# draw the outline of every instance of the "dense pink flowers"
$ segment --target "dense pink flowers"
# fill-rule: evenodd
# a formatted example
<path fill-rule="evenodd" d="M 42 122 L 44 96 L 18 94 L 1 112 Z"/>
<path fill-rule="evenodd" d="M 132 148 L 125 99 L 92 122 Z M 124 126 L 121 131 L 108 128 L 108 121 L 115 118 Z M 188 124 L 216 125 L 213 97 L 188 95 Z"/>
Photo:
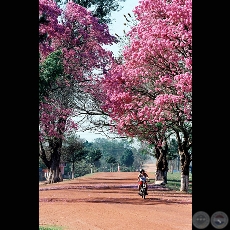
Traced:
<path fill-rule="evenodd" d="M 39 36 L 43 36 L 46 38 L 42 41 L 39 41 L 39 48 L 40 58 L 42 62 L 47 56 L 49 54 L 55 50 L 55 43 L 58 47 L 58 42 L 64 32 L 64 30 L 63 26 L 59 24 L 58 19 L 58 18 L 61 14 L 61 10 L 59 8 L 53 0 L 39 0 L 39 30 Z"/>
<path fill-rule="evenodd" d="M 116 64 L 113 60 L 113 56 L 111 52 L 104 49 L 102 45 L 115 43 L 115 38 L 109 34 L 108 27 L 104 24 L 99 24 L 97 19 L 91 15 L 90 11 L 72 2 L 68 2 L 64 10 L 60 10 L 52 0 L 39 0 L 39 16 L 45 15 L 49 23 L 40 24 L 39 34 L 46 34 L 47 39 L 39 43 L 41 62 L 45 59 L 50 52 L 58 49 L 62 51 L 63 56 L 64 74 L 70 76 L 84 92 L 90 94 L 101 104 L 101 108 L 109 114 L 112 123 L 116 124 L 115 131 L 129 136 L 134 136 L 159 130 L 155 125 L 159 123 L 164 125 L 163 130 L 172 125 L 177 126 L 191 122 L 192 118 L 192 0 L 140 0 L 134 11 L 137 21 L 137 25 L 132 27 L 127 35 L 131 42 L 123 49 L 123 64 Z M 59 121 L 64 116 L 65 123 L 70 121 L 69 117 L 75 114 L 74 108 L 67 108 L 61 104 L 47 101 L 49 108 L 43 103 L 41 110 L 42 131 L 46 131 L 48 123 L 52 131 Z M 64 131 L 68 128 L 60 123 L 60 129 Z M 71 80 L 65 84 L 71 86 Z"/>
<path fill-rule="evenodd" d="M 117 132 L 132 136 L 135 135 L 137 128 L 130 128 L 139 126 L 143 131 L 143 128 L 150 131 L 156 123 L 160 122 L 166 125 L 190 122 L 192 118 L 192 18 L 192 0 L 174 0 L 170 1 L 162 0 L 141 0 L 138 5 L 134 10 L 138 22 L 136 26 L 133 26 L 128 34 L 130 38 L 130 43 L 123 51 L 124 59 L 123 64 L 114 66 L 104 80 L 103 85 L 106 96 L 103 107 L 109 113 L 111 118 L 117 125 Z"/>
<path fill-rule="evenodd" d="M 109 45 L 116 41 L 115 37 L 110 35 L 107 25 L 98 23 L 98 19 L 92 16 L 90 11 L 83 7 L 70 1 L 66 4 L 64 8 L 60 9 L 53 0 L 39 0 L 39 38 L 44 38 L 39 40 L 39 47 L 40 63 L 44 62 L 49 54 L 56 50 L 60 50 L 63 58 L 59 61 L 63 64 L 64 71 L 62 76 L 56 82 L 57 86 L 63 87 L 63 90 L 68 91 L 68 87 L 78 89 L 78 91 L 96 94 L 98 87 L 98 80 L 103 74 L 107 72 L 110 67 L 113 57 L 111 51 L 105 50 L 102 45 Z M 39 121 L 39 127 L 40 137 L 55 137 L 62 138 L 69 131 L 77 129 L 77 124 L 70 118 L 77 115 L 76 108 L 68 103 L 55 96 L 50 98 L 48 97 L 45 102 L 40 104 L 39 110 L 40 114 Z"/>

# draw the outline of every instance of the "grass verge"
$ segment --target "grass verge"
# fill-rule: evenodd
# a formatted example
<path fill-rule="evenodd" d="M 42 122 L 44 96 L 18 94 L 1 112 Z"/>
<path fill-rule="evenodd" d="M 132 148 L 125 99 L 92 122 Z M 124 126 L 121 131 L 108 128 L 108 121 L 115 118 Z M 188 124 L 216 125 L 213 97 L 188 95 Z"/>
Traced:
<path fill-rule="evenodd" d="M 166 186 L 169 188 L 176 191 L 180 191 L 181 181 L 181 176 L 180 172 L 176 172 L 172 173 L 168 173 L 167 176 L 168 181 L 167 179 L 168 184 L 167 182 Z M 189 182 L 188 193 L 192 194 L 192 175 L 190 172 L 189 177 Z"/>
<path fill-rule="evenodd" d="M 172 190 L 176 191 L 180 191 L 181 183 L 181 176 L 180 172 L 176 172 L 172 173 L 168 172 L 167 175 L 167 182 L 166 187 Z M 189 177 L 189 184 L 188 193 L 191 194 L 192 194 L 192 175 L 190 172 Z M 154 180 L 152 181 L 150 180 L 151 184 L 153 182 L 154 184 Z"/>

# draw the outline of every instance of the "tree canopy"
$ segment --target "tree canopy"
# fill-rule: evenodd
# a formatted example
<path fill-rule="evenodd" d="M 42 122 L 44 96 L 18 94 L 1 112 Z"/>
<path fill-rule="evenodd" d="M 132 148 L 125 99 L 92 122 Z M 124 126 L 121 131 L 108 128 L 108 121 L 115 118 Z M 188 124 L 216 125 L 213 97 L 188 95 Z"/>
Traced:
<path fill-rule="evenodd" d="M 104 44 L 111 44 L 116 41 L 115 37 L 110 35 L 106 24 L 99 23 L 98 19 L 92 15 L 90 11 L 79 5 L 69 1 L 66 5 L 64 9 L 60 9 L 53 0 L 39 0 L 39 7 L 40 22 L 39 27 L 39 37 L 44 35 L 45 38 L 39 42 L 40 65 L 40 94 L 43 99 L 40 104 L 40 139 L 46 137 L 54 137 L 63 138 L 63 134 L 69 130 L 78 128 L 76 123 L 70 118 L 76 116 L 76 96 L 72 96 L 80 92 L 83 95 L 89 87 L 93 88 L 102 73 L 106 72 L 112 59 L 112 55 L 111 51 L 106 50 L 101 46 Z"/>
<path fill-rule="evenodd" d="M 66 3 L 64 8 L 58 6 L 54 0 L 39 0 L 39 129 L 40 155 L 49 170 L 54 182 L 59 181 L 58 176 L 58 169 L 61 155 L 62 143 L 66 136 L 76 131 L 79 128 L 75 119 L 79 113 L 79 105 L 85 105 L 90 99 L 90 95 L 89 88 L 93 93 L 93 88 L 97 88 L 98 81 L 101 77 L 101 75 L 107 72 L 113 60 L 112 52 L 103 48 L 103 45 L 110 45 L 117 41 L 109 32 L 107 24 L 99 22 L 99 19 L 93 15 L 91 11 L 71 1 Z M 51 159 L 47 159 L 46 152 L 44 147 L 47 143 L 51 151 Z"/>
<path fill-rule="evenodd" d="M 161 124 L 161 130 L 172 130 L 182 132 L 187 139 L 191 131 L 192 111 L 192 0 L 179 0 L 169 1 L 155 0 L 153 1 L 141 1 L 134 11 L 137 22 L 126 35 L 129 37 L 130 42 L 123 50 L 123 59 L 122 63 L 114 63 L 109 73 L 106 74 L 103 83 L 104 94 L 107 96 L 104 101 L 103 110 L 107 111 L 112 121 L 116 123 L 116 129 L 120 134 L 124 134 L 130 136 L 140 136 L 146 133 L 146 136 L 152 132 L 159 133 L 159 128 L 158 124 Z M 165 137 L 163 134 L 160 141 L 162 142 Z"/>
<path fill-rule="evenodd" d="M 39 0 L 39 117 L 39 135 L 43 158 L 45 160 L 43 144 L 48 143 L 53 152 L 53 159 L 60 159 L 54 156 L 60 156 L 63 140 L 67 134 L 79 129 L 79 124 L 76 120 L 82 112 L 87 115 L 98 114 L 109 118 L 110 124 L 100 121 L 97 127 L 103 126 L 112 127 L 111 131 L 125 137 L 135 137 L 154 145 L 156 149 L 156 153 L 164 159 L 168 148 L 164 144 L 169 136 L 173 134 L 177 138 L 178 149 L 183 161 L 187 164 L 182 166 L 182 170 L 185 174 L 191 159 L 189 151 L 191 147 L 192 129 L 192 0 L 156 0 L 150 1 L 146 0 L 140 1 L 133 11 L 135 16 L 135 23 L 127 34 L 127 44 L 123 45 L 122 58 L 118 62 L 110 51 L 102 47 L 118 42 L 117 38 L 111 35 L 107 24 L 111 10 L 118 10 L 118 1 L 63 1 L 65 7 L 60 7 L 54 0 Z M 48 165 L 52 168 L 52 159 Z M 167 169 L 167 162 L 163 168 Z"/>
<path fill-rule="evenodd" d="M 105 23 L 109 24 L 112 23 L 111 16 L 111 12 L 114 11 L 119 11 L 121 8 L 119 4 L 119 2 L 124 2 L 127 0 L 72 0 L 73 2 L 91 10 L 93 16 L 98 18 L 100 23 Z M 57 3 L 61 4 L 65 4 L 69 1 L 65 0 L 56 0 Z"/>

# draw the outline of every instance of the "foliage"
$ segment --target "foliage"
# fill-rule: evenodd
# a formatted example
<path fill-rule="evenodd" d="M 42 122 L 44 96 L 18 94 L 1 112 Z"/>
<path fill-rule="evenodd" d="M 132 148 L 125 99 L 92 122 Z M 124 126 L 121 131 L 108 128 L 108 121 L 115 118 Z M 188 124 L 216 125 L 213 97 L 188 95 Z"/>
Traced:
<path fill-rule="evenodd" d="M 123 52 L 123 62 L 114 64 L 114 66 L 104 79 L 103 84 L 105 94 L 107 97 L 104 101 L 103 109 L 108 112 L 109 116 L 116 125 L 114 129 L 121 135 L 126 135 L 131 137 L 135 136 L 152 143 L 161 130 L 162 134 L 157 138 L 161 143 L 165 137 L 166 131 L 170 132 L 172 130 L 182 132 L 186 137 L 190 131 L 192 115 L 191 111 L 192 97 L 192 26 L 191 22 L 192 18 L 191 10 L 192 1 L 183 1 L 179 0 L 171 1 L 158 1 L 160 0 L 148 1 L 144 0 L 139 2 L 139 4 L 134 11 L 137 23 L 127 34 L 129 38 L 129 45 L 125 46 Z"/>
<path fill-rule="evenodd" d="M 57 79 L 61 77 L 63 73 L 63 65 L 61 57 L 61 52 L 62 51 L 58 50 L 49 55 L 45 61 L 39 65 L 39 101 L 44 101 L 44 98 L 49 96 L 52 91 L 52 89 L 55 89 L 55 87 L 58 87 L 56 83 Z"/>
<path fill-rule="evenodd" d="M 173 160 L 178 157 L 178 145 L 176 140 L 175 139 L 175 138 L 171 139 L 170 138 L 169 149 L 167 157 L 168 160 Z"/>
<path fill-rule="evenodd" d="M 124 140 L 111 140 L 103 138 L 98 138 L 94 141 L 93 145 L 98 148 L 102 151 L 104 156 L 107 156 L 109 152 L 109 155 L 113 155 L 116 159 L 123 150 L 124 152 L 124 147 L 126 143 Z"/>
<path fill-rule="evenodd" d="M 119 163 L 119 160 L 120 156 L 124 150 L 124 140 L 111 140 L 103 138 L 97 138 L 93 143 L 94 148 L 97 148 L 101 150 L 102 154 L 100 161 L 100 170 L 102 171 L 106 171 L 110 168 L 112 163 L 109 163 L 108 164 L 108 160 L 110 161 L 112 162 L 113 161 L 117 163 Z M 116 160 L 112 160 L 113 158 Z M 110 160 L 109 159 L 111 158 L 111 160 Z"/>
<path fill-rule="evenodd" d="M 181 163 L 181 168 L 183 175 L 188 175 L 191 157 L 192 133 L 192 0 L 177 0 L 171 1 L 163 0 L 143 0 L 134 8 L 135 21 L 136 25 L 132 26 L 130 31 L 126 33 L 128 45 L 125 45 L 122 54 L 123 57 L 121 61 L 117 61 L 106 75 L 102 82 L 103 91 L 105 95 L 102 107 L 104 111 L 108 113 L 112 123 L 114 132 L 124 136 L 135 137 L 144 142 L 154 145 L 157 161 L 157 171 L 167 171 L 168 165 L 166 157 L 168 148 L 163 149 L 163 143 L 168 141 L 173 132 L 177 140 Z M 181 190 L 188 188 L 183 182 Z"/>
<path fill-rule="evenodd" d="M 61 157 L 62 161 L 67 163 L 71 163 L 71 168 L 68 164 L 65 171 L 69 171 L 69 170 L 73 171 L 74 175 L 78 177 L 86 174 L 89 173 L 90 169 L 92 166 L 96 167 L 100 167 L 100 161 L 99 161 L 102 155 L 100 149 L 93 148 L 93 144 L 78 137 L 74 135 L 73 136 L 69 136 L 65 141 L 64 139 L 62 150 L 62 155 Z"/>
<path fill-rule="evenodd" d="M 134 161 L 134 157 L 133 153 L 131 149 L 125 149 L 124 153 L 121 155 L 120 160 L 121 164 L 127 167 L 128 167 L 132 166 Z"/>
<path fill-rule="evenodd" d="M 91 12 L 83 7 L 72 2 L 66 4 L 64 9 L 60 9 L 52 0 L 39 0 L 39 36 L 46 35 L 45 38 L 40 40 L 39 45 L 40 67 L 41 78 L 40 83 L 40 95 L 47 92 L 47 84 L 52 84 L 52 88 L 57 85 L 59 90 L 54 93 L 48 95 L 45 102 L 40 103 L 40 141 L 44 137 L 51 137 L 64 138 L 64 133 L 68 130 L 77 129 L 77 124 L 70 118 L 76 115 L 75 111 L 77 107 L 73 106 L 76 99 L 73 95 L 81 91 L 82 93 L 88 89 L 94 88 L 97 81 L 96 78 L 100 77 L 101 73 L 105 72 L 112 59 L 111 51 L 104 50 L 101 45 L 110 45 L 117 40 L 115 37 L 110 35 L 106 24 L 100 24 L 97 18 L 93 16 Z M 58 56 L 56 52 L 61 55 Z"/>
<path fill-rule="evenodd" d="M 86 157 L 86 161 L 92 166 L 94 166 L 98 168 L 99 168 L 101 164 L 100 162 L 101 156 L 102 158 L 102 153 L 100 149 L 99 148 L 95 148 L 93 145 L 93 143 L 85 142 L 87 143 L 86 148 L 88 149 L 88 153 Z"/>
<path fill-rule="evenodd" d="M 147 152 L 143 152 L 140 148 L 138 150 L 134 148 L 132 149 L 133 153 L 134 161 L 132 165 L 133 171 L 139 171 L 140 167 L 141 168 L 145 161 L 150 160 L 150 156 L 152 156 L 148 153 L 150 152 L 145 151 Z"/>
<path fill-rule="evenodd" d="M 133 159 L 133 163 L 129 165 L 129 169 L 126 170 L 126 166 L 123 165 L 120 169 L 122 171 L 137 171 L 140 167 L 149 157 L 148 153 L 144 154 L 138 149 L 133 147 L 129 146 L 128 142 L 124 140 L 110 140 L 103 138 L 99 138 L 92 142 L 84 142 L 85 149 L 87 153 L 84 158 L 74 163 L 74 171 L 75 177 L 82 176 L 91 172 L 91 167 L 93 167 L 93 171 L 109 171 L 119 164 L 121 167 L 121 157 L 127 150 L 127 148 L 131 150 L 133 154 L 130 159 L 134 158 Z M 65 175 L 72 169 L 68 163 L 66 168 L 65 166 Z M 115 172 L 118 169 L 114 168 Z M 129 158 L 124 160 L 128 160 Z"/>
<path fill-rule="evenodd" d="M 85 147 L 84 140 L 74 136 L 70 136 L 63 142 L 62 153 L 62 160 L 65 162 L 70 163 L 74 163 L 80 161 L 85 158 L 88 153 L 87 149 Z"/>
<path fill-rule="evenodd" d="M 109 156 L 106 160 L 107 163 L 109 164 L 113 164 L 117 163 L 117 161 L 113 156 Z"/>
<path fill-rule="evenodd" d="M 91 167 L 89 163 L 84 159 L 79 162 L 75 163 L 75 167 L 74 165 L 75 168 L 74 177 L 80 177 L 90 173 L 91 171 Z"/>
<path fill-rule="evenodd" d="M 127 148 L 130 148 L 134 150 L 134 147 L 131 147 L 131 145 L 128 141 L 123 139 L 119 140 L 110 140 L 103 138 L 97 138 L 93 144 L 93 146 L 94 146 L 100 149 L 102 153 L 102 158 L 101 156 L 100 163 L 101 165 L 100 170 L 105 171 L 107 169 L 112 167 L 112 165 L 117 164 L 121 165 L 122 164 L 120 159 L 122 155 Z M 138 165 L 140 160 L 139 158 L 140 154 L 137 153 L 136 155 L 136 159 L 135 166 L 137 163 Z M 123 171 L 123 167 L 119 170 Z"/>
<path fill-rule="evenodd" d="M 112 11 L 118 11 L 122 8 L 120 7 L 118 2 L 123 2 L 126 0 L 74 0 L 72 1 L 82 6 L 91 10 L 94 17 L 95 17 L 99 18 L 99 22 L 101 23 L 105 23 L 109 24 L 112 22 L 110 17 Z M 57 0 L 55 1 L 63 4 L 67 3 L 67 0 Z"/>
<path fill-rule="evenodd" d="M 110 35 L 107 25 L 99 22 L 97 18 L 93 16 L 91 12 L 85 8 L 71 1 L 67 2 L 64 8 L 60 8 L 53 0 L 39 0 L 39 126 L 40 156 L 52 175 L 54 183 L 61 180 L 57 174 L 59 165 L 62 143 L 66 136 L 72 133 L 78 129 L 77 121 L 73 118 L 78 116 L 81 109 L 79 106 L 81 104 L 85 105 L 91 96 L 90 93 L 94 92 L 97 96 L 97 81 L 108 69 L 113 59 L 111 51 L 104 49 L 102 45 L 111 45 L 116 42 L 116 38 Z M 48 142 L 51 158 L 47 159 L 47 153 L 44 147 Z"/>
<path fill-rule="evenodd" d="M 110 124 L 100 123 L 99 125 L 113 126 L 112 131 L 122 136 L 136 137 L 142 141 L 154 145 L 157 154 L 162 145 L 173 132 L 176 136 L 179 151 L 185 162 L 189 164 L 191 152 L 192 120 L 192 0 L 176 0 L 172 1 L 160 0 L 149 1 L 145 0 L 141 1 L 134 11 L 135 17 L 135 24 L 127 34 L 128 45 L 124 45 L 121 62 L 115 61 L 111 52 L 104 49 L 102 45 L 111 45 L 118 40 L 108 32 L 108 26 L 101 21 L 89 10 L 71 1 L 67 2 L 63 8 L 59 8 L 53 0 L 39 0 L 39 64 L 41 78 L 39 87 L 41 99 L 39 106 L 39 132 L 40 144 L 48 142 L 49 147 L 53 149 L 51 161 L 58 158 L 62 145 L 62 141 L 68 134 L 79 128 L 73 117 L 79 118 L 79 114 L 84 113 L 87 117 L 95 113 L 95 108 L 100 110 L 99 115 L 110 116 Z M 109 14 L 104 5 L 105 1 L 78 1 L 82 4 L 88 4 L 89 9 L 98 3 L 98 13 L 103 17 Z M 112 149 L 113 156 L 118 162 L 122 159 L 117 157 L 125 153 Z M 102 152 L 101 162 L 108 158 L 108 153 Z M 183 166 L 183 170 L 186 174 L 188 168 Z M 102 14 L 104 9 L 107 14 Z M 180 137 L 184 137 L 183 143 Z M 110 1 L 112 5 L 115 1 Z"/>
<path fill-rule="evenodd" d="M 180 186 L 181 174 L 180 172 L 176 172 L 172 174 L 170 173 L 168 173 L 167 178 L 167 183 L 166 187 L 176 191 L 180 191 Z M 190 193 L 192 193 L 192 175 L 190 175 L 189 180 L 189 187 L 187 192 Z"/>

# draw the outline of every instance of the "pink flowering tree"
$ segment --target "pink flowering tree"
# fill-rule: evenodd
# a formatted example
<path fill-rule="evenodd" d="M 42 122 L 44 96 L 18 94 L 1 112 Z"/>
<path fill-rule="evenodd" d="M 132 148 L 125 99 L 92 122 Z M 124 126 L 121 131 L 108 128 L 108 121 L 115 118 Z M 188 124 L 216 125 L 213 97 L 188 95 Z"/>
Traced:
<path fill-rule="evenodd" d="M 111 14 L 112 11 L 118 11 L 122 8 L 119 4 L 119 2 L 124 2 L 127 0 L 72 0 L 73 2 L 91 10 L 93 16 L 99 18 L 99 23 L 103 23 L 110 24 L 112 23 Z M 65 4 L 70 0 L 54 0 L 59 4 Z"/>
<path fill-rule="evenodd" d="M 40 59 L 39 68 L 39 137 L 40 149 L 39 154 L 49 171 L 48 183 L 54 183 L 62 180 L 59 170 L 62 143 L 65 137 L 78 129 L 78 125 L 73 118 L 78 116 L 79 112 L 78 108 L 82 100 L 86 100 L 91 97 L 87 90 L 88 83 L 97 82 L 97 79 L 102 77 L 103 74 L 107 72 L 113 59 L 111 52 L 104 49 L 102 45 L 109 45 L 116 41 L 115 37 L 111 36 L 109 32 L 107 24 L 99 23 L 97 18 L 92 16 L 91 12 L 85 8 L 72 2 L 68 2 L 63 9 L 58 8 L 54 0 L 39 0 L 39 55 Z"/>
<path fill-rule="evenodd" d="M 114 64 L 111 70 L 106 76 L 103 83 L 104 91 L 107 98 L 104 100 L 103 109 L 108 112 L 112 122 L 116 124 L 116 132 L 145 140 L 152 144 L 161 146 L 166 137 L 173 133 L 177 138 L 181 160 L 181 191 L 188 191 L 189 166 L 191 159 L 191 155 L 190 151 L 191 147 L 192 113 L 192 0 L 173 0 L 169 1 L 161 0 L 141 0 L 138 5 L 133 11 L 136 17 L 137 25 L 133 26 L 127 34 L 130 40 L 129 45 L 125 46 L 123 52 L 123 59 L 121 64 Z M 162 135 L 159 135 L 158 124 L 160 124 Z M 157 134 L 159 141 L 156 138 Z"/>

